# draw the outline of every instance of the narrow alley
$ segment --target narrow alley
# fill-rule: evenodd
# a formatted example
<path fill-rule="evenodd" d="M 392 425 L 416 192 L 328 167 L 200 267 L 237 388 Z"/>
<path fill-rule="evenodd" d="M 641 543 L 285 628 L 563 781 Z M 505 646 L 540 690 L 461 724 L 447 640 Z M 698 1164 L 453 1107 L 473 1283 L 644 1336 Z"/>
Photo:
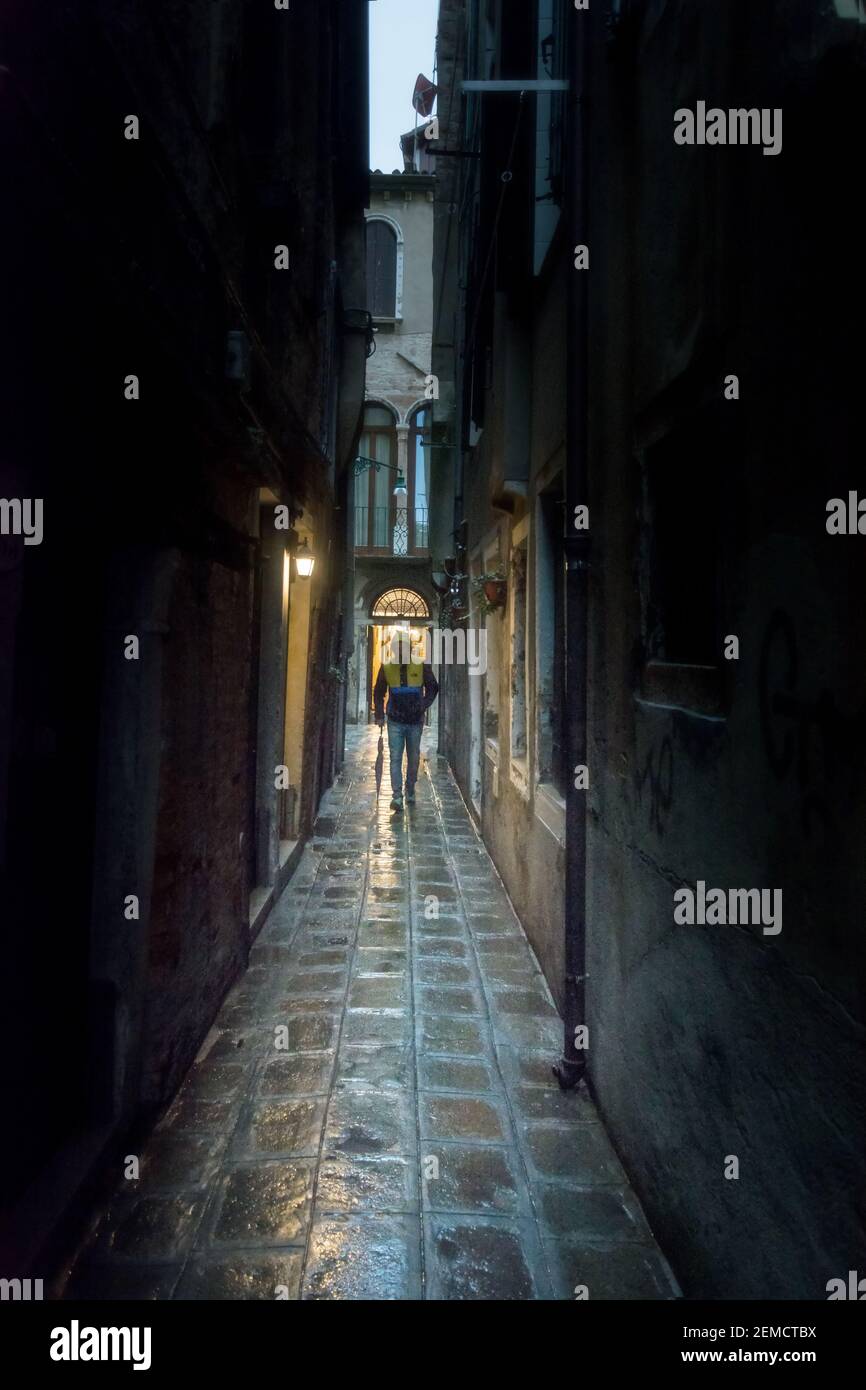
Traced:
<path fill-rule="evenodd" d="M 147 1145 L 137 1180 L 120 1177 L 115 1196 L 73 1272 L 65 1294 L 73 1298 L 275 1299 L 665 1299 L 677 1290 L 587 1093 L 561 1093 L 550 1071 L 561 1041 L 561 1025 L 530 947 L 444 761 L 432 754 L 419 781 L 417 804 L 403 816 L 390 812 L 386 776 L 378 800 L 375 783 L 376 730 L 372 726 L 351 736 L 344 770 L 323 801 L 313 841 L 252 952 L 249 969 L 226 1001 L 183 1087 Z"/>
<path fill-rule="evenodd" d="M 12 0 L 0 7 L 0 142 L 8 215 L 0 221 L 0 288 L 8 348 L 0 389 L 0 1303 L 27 1359 L 117 1360 L 204 1377 L 230 1343 L 263 1365 L 308 1327 L 262 1303 L 364 1303 L 556 1303 L 557 1331 L 577 1331 L 579 1360 L 660 1373 L 697 1355 L 690 1340 L 728 1338 L 708 1360 L 816 1359 L 785 1342 L 821 1326 L 820 1369 L 843 1351 L 834 1303 L 866 1301 L 866 603 L 866 419 L 861 405 L 866 277 L 856 246 L 866 93 L 866 0 L 91 0 L 48 7 Z M 751 1312 L 805 1303 L 764 1348 Z"/>

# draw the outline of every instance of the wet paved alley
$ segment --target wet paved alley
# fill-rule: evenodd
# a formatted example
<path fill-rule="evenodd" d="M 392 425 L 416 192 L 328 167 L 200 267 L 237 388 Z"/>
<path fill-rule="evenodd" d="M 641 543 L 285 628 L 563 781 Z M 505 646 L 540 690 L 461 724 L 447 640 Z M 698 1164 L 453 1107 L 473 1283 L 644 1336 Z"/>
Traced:
<path fill-rule="evenodd" d="M 418 785 L 418 802 L 403 815 L 391 813 L 387 762 L 377 804 L 374 773 L 377 730 L 353 733 L 343 774 L 323 802 L 314 837 L 252 951 L 249 970 L 228 998 L 181 1090 L 143 1150 L 139 1180 L 121 1179 L 67 1285 L 67 1297 L 210 1299 L 572 1299 L 583 1284 L 590 1299 L 672 1298 L 676 1288 L 587 1094 L 561 1094 L 550 1071 L 561 1045 L 561 1023 L 524 934 L 445 763 L 432 754 Z"/>

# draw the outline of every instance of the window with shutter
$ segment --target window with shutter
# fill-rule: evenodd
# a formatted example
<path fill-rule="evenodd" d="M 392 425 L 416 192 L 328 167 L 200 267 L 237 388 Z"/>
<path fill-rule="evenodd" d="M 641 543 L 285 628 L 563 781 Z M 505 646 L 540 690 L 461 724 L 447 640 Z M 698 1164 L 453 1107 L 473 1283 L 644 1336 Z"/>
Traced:
<path fill-rule="evenodd" d="M 368 308 L 373 317 L 395 318 L 397 311 L 397 237 L 392 227 L 387 222 L 368 220 L 366 228 L 367 281 L 367 294 Z"/>

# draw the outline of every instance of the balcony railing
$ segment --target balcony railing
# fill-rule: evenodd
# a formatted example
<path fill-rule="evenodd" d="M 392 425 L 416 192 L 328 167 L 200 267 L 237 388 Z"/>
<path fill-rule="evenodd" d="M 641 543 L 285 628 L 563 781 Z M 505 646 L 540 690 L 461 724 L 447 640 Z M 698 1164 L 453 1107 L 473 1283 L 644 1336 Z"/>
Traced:
<path fill-rule="evenodd" d="M 354 516 L 354 542 L 356 551 L 370 551 L 381 555 L 406 556 L 424 555 L 428 553 L 428 507 L 401 508 L 356 506 Z"/>

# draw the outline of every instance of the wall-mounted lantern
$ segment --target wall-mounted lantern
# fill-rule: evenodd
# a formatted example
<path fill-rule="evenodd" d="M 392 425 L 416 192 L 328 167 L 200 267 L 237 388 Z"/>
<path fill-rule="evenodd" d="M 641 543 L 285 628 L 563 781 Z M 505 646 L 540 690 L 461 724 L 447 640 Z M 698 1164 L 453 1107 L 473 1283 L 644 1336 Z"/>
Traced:
<path fill-rule="evenodd" d="M 397 478 L 392 492 L 395 497 L 407 497 L 407 486 L 403 472 L 394 464 L 361 456 L 357 456 L 353 463 L 353 476 L 357 477 L 369 468 L 377 470 L 384 468 L 396 472 Z"/>
<path fill-rule="evenodd" d="M 295 564 L 298 577 L 308 579 L 311 577 L 315 564 L 315 557 L 309 547 L 305 538 L 295 552 Z"/>

